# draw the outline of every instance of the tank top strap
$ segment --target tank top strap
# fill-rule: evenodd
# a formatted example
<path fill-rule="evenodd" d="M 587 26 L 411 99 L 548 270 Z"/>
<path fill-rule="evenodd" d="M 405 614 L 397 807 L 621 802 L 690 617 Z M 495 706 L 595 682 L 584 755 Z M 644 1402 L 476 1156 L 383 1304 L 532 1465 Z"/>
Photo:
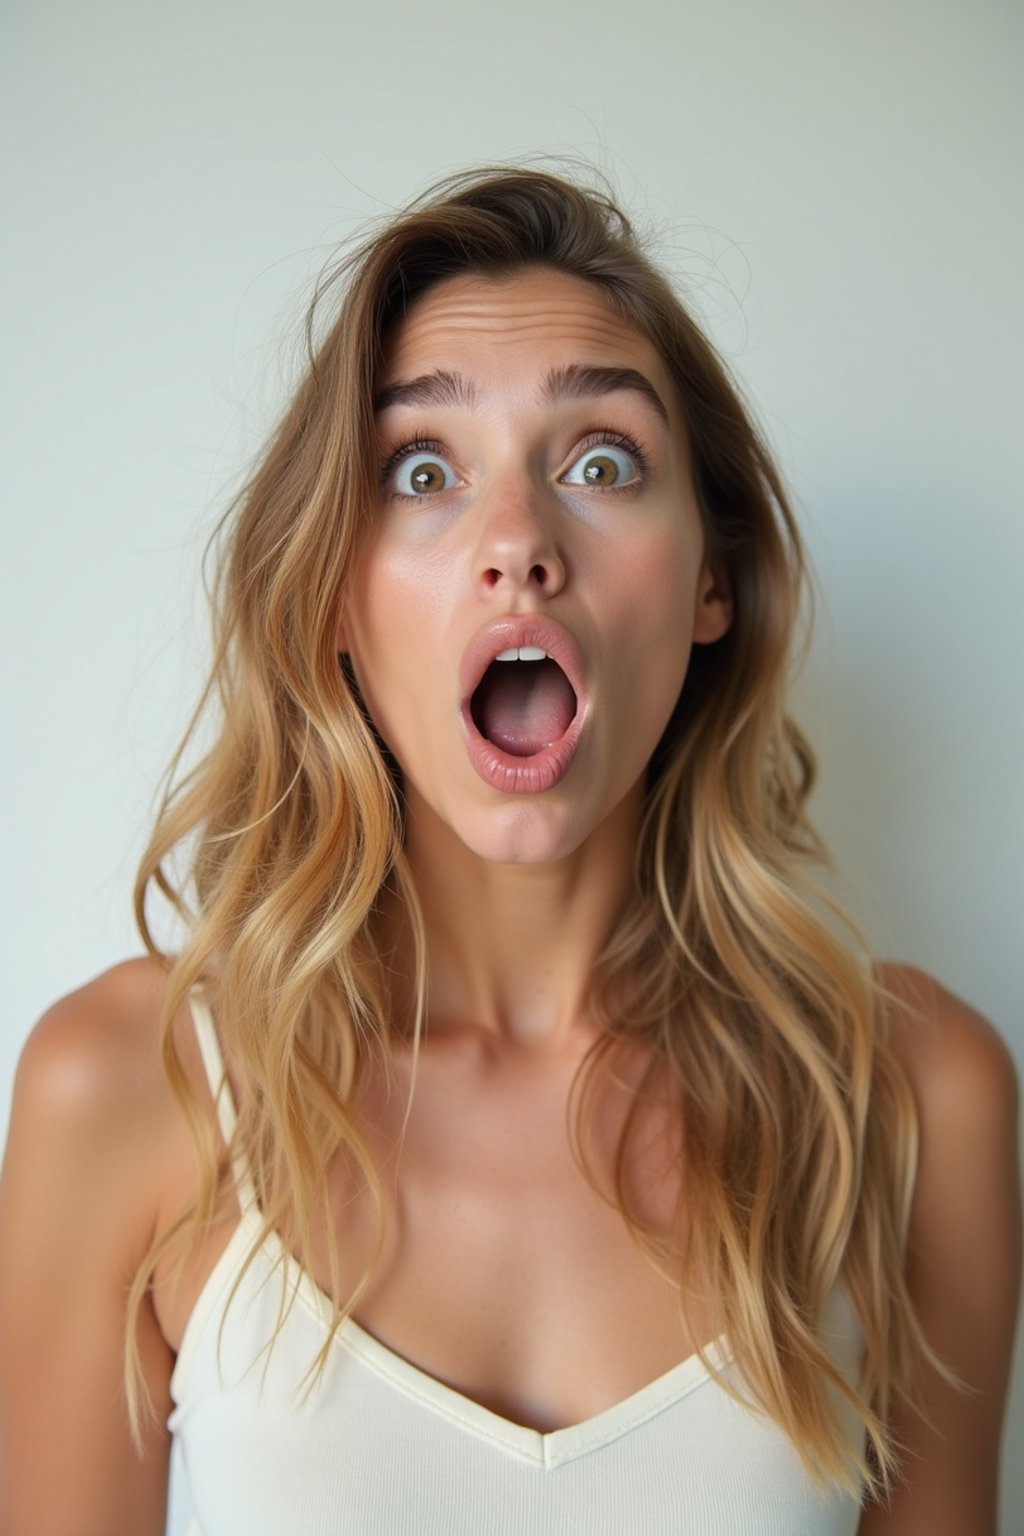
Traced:
<path fill-rule="evenodd" d="M 214 1019 L 201 987 L 195 986 L 189 994 L 189 1009 L 209 1087 L 214 1103 L 220 1130 L 226 1147 L 231 1150 L 237 1127 L 237 1109 L 226 1073 Z M 258 1209 L 255 1189 L 248 1165 L 240 1149 L 232 1151 L 232 1166 L 235 1189 L 243 1212 Z"/>

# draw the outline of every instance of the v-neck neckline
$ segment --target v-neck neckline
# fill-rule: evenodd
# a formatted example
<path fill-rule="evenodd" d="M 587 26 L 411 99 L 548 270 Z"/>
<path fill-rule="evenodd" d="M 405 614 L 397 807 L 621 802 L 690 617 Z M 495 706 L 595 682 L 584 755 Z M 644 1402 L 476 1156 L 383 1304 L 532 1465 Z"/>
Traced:
<path fill-rule="evenodd" d="M 378 1375 L 423 1406 L 518 1458 L 550 1470 L 610 1443 L 714 1379 L 712 1371 L 722 1370 L 732 1357 L 724 1333 L 702 1348 L 710 1367 L 697 1351 L 620 1401 L 579 1422 L 545 1433 L 502 1416 L 410 1362 L 349 1316 L 335 1333 L 333 1343 L 358 1357 Z M 264 1240 L 275 1251 L 269 1256 L 276 1270 L 281 1263 L 287 1265 L 287 1283 L 322 1327 L 328 1327 L 332 1309 L 330 1300 L 312 1276 L 298 1262 L 275 1231 Z"/>
<path fill-rule="evenodd" d="M 733 1357 L 724 1333 L 655 1379 L 602 1412 L 560 1429 L 544 1433 L 501 1416 L 416 1366 L 379 1340 L 350 1316 L 335 1332 L 331 1343 L 358 1356 L 380 1376 L 424 1406 L 517 1457 L 550 1469 L 611 1443 L 713 1379 Z M 238 1224 L 201 1290 L 185 1326 L 171 1381 L 172 1399 L 177 1403 L 202 1325 L 220 1293 L 222 1279 L 261 1234 L 263 1224 L 249 1171 L 240 1153 L 233 1154 L 233 1172 L 241 1209 Z M 237 1114 L 213 1019 L 201 989 L 193 989 L 189 1004 L 224 1143 L 232 1146 Z M 289 1283 L 322 1328 L 329 1328 L 333 1310 L 331 1300 L 273 1229 L 259 1245 L 269 1264 Z"/>

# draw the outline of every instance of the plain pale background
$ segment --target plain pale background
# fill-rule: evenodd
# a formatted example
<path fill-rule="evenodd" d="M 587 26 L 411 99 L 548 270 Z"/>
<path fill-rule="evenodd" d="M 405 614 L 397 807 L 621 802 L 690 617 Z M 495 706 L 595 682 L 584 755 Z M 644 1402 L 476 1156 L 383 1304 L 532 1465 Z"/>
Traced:
<path fill-rule="evenodd" d="M 792 488 L 825 598 L 798 707 L 823 762 L 816 816 L 851 879 L 844 893 L 882 952 L 925 966 L 995 1019 L 1021 1060 L 1022 724 L 1020 370 L 1024 232 L 1019 193 L 1024 9 L 998 0 L 792 0 L 590 6 L 579 0 L 524 0 L 500 12 L 449 0 L 431 6 L 181 1 L 175 5 L 8 0 L 3 25 L 5 351 L 2 647 L 7 671 L 3 716 L 3 967 L 7 993 L 0 1031 L 0 1134 L 16 1055 L 45 1004 L 136 948 L 128 896 L 155 786 L 200 678 L 205 642 L 199 563 L 204 538 L 294 378 L 295 337 L 311 281 L 336 242 L 450 169 L 540 153 L 580 155 L 606 171 L 703 318 L 755 407 Z M 1022 1458 L 1007 1456 L 1004 1533 L 1024 1531 Z M 1020 1376 L 1008 1436 L 1021 1438 Z"/>

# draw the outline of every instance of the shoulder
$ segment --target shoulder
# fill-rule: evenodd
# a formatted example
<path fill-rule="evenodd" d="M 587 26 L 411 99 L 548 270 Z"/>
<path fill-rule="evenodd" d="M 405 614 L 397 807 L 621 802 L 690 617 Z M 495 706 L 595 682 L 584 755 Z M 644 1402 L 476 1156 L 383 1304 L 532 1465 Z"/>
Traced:
<path fill-rule="evenodd" d="M 170 1146 L 180 1146 L 181 1120 L 161 1060 L 159 1027 L 166 977 L 161 964 L 148 957 L 119 964 L 55 1003 L 34 1026 L 21 1053 L 15 1077 L 6 1164 L 35 1170 L 34 1185 L 59 1174 L 59 1189 L 68 1200 L 88 1182 L 118 1196 L 125 1223 L 150 1229 L 159 1202 L 153 1195 L 162 1188 L 160 1173 Z M 148 1246 L 149 1233 L 138 1229 L 135 1241 Z"/>
<path fill-rule="evenodd" d="M 54 1003 L 33 1027 L 20 1056 L 16 1080 L 21 1091 L 59 1100 L 65 1109 L 101 1110 L 123 1098 L 126 1087 L 143 1085 L 156 1056 L 157 1028 L 166 974 L 155 960 L 139 957 L 116 966 Z"/>
<path fill-rule="evenodd" d="M 905 1478 L 888 1513 L 876 1508 L 860 1527 L 864 1535 L 908 1529 L 994 1531 L 999 1446 L 1019 1297 L 1021 1270 L 1021 1203 L 1017 1147 L 1018 1085 L 1013 1059 L 996 1030 L 981 1014 L 924 972 L 891 963 L 879 968 L 892 1048 L 905 1073 L 916 1104 L 918 1124 L 917 1166 L 907 1234 L 906 1273 L 908 1292 L 925 1339 L 952 1377 L 925 1363 L 912 1395 L 917 1412 L 902 1411 L 894 1426 L 905 1453 Z"/>
<path fill-rule="evenodd" d="M 1011 1054 L 991 1022 L 925 972 L 889 962 L 879 968 L 890 1045 L 907 1078 L 917 1108 L 918 1138 L 916 1170 L 907 1236 L 906 1282 L 917 1321 L 938 1362 L 922 1362 L 909 1404 L 898 1411 L 892 1428 L 903 1453 L 904 1476 L 888 1509 L 874 1505 L 861 1523 L 862 1536 L 909 1530 L 995 1532 L 1000 1444 L 1021 1278 L 1021 1200 L 1017 1151 L 1018 1079 Z"/>
<path fill-rule="evenodd" d="M 158 1034 L 165 976 L 157 963 L 141 960 L 117 967 L 55 1004 L 33 1028 L 19 1060 L 0 1184 L 0 1518 L 5 1530 L 163 1530 L 168 1443 L 161 1416 L 170 1411 L 169 1382 L 173 1360 L 147 1299 L 139 1309 L 136 1336 L 139 1364 L 158 1415 L 143 1437 L 148 1455 L 140 1460 L 133 1448 L 123 1404 L 126 1297 L 160 1221 L 170 1170 L 186 1135 L 162 1070 Z M 61 1446 L 61 1477 L 52 1477 L 53 1446 Z"/>
<path fill-rule="evenodd" d="M 990 1142 L 1013 1131 L 1017 1124 L 1019 1088 L 1014 1059 L 998 1031 L 982 1014 L 927 973 L 914 967 L 889 961 L 878 965 L 875 976 L 882 987 L 889 1043 L 908 1080 L 917 1106 L 923 1140 L 943 1125 L 950 1134 L 960 1133 L 961 1151 L 969 1152 L 978 1139 Z"/>
<path fill-rule="evenodd" d="M 27 1122 L 62 1141 L 84 1138 L 102 1143 L 112 1142 L 134 1125 L 148 1121 L 154 1130 L 153 1115 L 168 1104 L 159 1046 L 159 1024 L 166 973 L 154 959 L 141 958 L 121 963 L 55 1003 L 34 1026 L 22 1051 L 15 1076 L 12 1135 Z"/>
<path fill-rule="evenodd" d="M 1012 1250 L 1020 1245 L 1017 1134 L 1019 1107 L 1018 1078 L 1011 1052 L 992 1024 L 983 1015 L 922 970 L 889 962 L 877 969 L 884 996 L 890 1046 L 905 1074 L 915 1102 L 918 1122 L 917 1170 L 910 1230 L 911 1245 L 924 1256 L 933 1255 L 938 1262 L 979 1238 L 997 1268 L 1013 1271 Z"/>

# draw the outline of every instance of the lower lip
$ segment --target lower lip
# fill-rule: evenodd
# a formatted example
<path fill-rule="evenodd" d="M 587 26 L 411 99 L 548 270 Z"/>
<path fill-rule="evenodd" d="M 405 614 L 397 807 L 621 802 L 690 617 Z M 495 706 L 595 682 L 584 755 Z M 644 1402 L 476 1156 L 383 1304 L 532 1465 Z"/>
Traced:
<path fill-rule="evenodd" d="M 583 725 L 583 711 L 578 709 L 562 738 L 529 757 L 517 756 L 507 753 L 482 736 L 474 723 L 468 703 L 463 709 L 462 716 L 469 759 L 478 776 L 489 786 L 509 795 L 536 795 L 552 790 L 565 777 L 575 756 Z"/>

